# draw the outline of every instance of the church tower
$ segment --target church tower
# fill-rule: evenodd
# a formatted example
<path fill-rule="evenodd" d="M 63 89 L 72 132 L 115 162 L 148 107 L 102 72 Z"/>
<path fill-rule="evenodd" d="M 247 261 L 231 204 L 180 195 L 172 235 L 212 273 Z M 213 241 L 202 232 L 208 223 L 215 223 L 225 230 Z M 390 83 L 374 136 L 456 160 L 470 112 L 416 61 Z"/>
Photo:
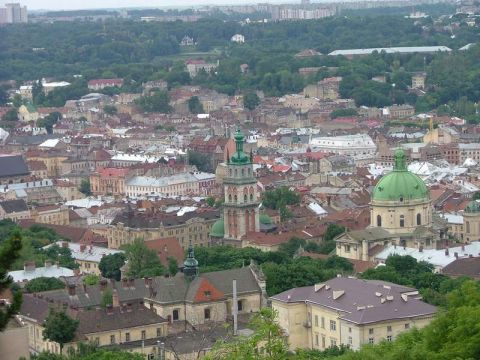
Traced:
<path fill-rule="evenodd" d="M 234 242 L 239 240 L 248 232 L 257 232 L 260 230 L 259 211 L 259 205 L 257 197 L 257 182 L 253 174 L 253 164 L 252 153 L 249 157 L 243 150 L 245 138 L 240 129 L 237 129 L 234 137 L 236 145 L 236 152 L 230 157 L 228 157 L 227 168 L 227 176 L 224 181 L 224 192 L 225 196 L 224 207 L 224 239 L 231 240 L 234 245 L 242 245 Z"/>

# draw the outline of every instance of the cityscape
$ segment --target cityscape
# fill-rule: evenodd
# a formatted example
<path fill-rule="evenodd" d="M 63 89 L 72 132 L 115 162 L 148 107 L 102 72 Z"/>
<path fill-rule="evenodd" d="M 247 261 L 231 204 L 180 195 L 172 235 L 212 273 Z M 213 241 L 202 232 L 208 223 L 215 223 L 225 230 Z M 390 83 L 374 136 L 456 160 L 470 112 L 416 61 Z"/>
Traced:
<path fill-rule="evenodd" d="M 299 0 L 288 3 L 273 3 L 144 7 L 133 4 L 116 8 L 51 2 L 0 3 L 0 360 L 251 360 L 480 359 L 480 257 L 480 0 L 400 0 L 328 1 Z"/>

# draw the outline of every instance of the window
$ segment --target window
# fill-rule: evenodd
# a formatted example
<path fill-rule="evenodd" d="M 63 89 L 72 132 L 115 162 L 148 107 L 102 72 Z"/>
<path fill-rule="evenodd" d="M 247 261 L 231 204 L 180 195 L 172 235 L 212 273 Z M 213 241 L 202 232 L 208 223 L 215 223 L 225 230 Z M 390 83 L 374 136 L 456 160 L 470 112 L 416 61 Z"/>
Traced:
<path fill-rule="evenodd" d="M 387 332 L 391 332 L 392 330 L 392 326 L 387 326 Z"/>
<path fill-rule="evenodd" d="M 369 338 L 369 343 L 372 344 L 374 344 L 374 338 L 372 337 Z"/>
<path fill-rule="evenodd" d="M 146 339 L 146 332 L 147 331 L 143 330 L 141 332 L 141 339 L 144 340 Z"/>
<path fill-rule="evenodd" d="M 318 315 L 315 315 L 314 320 L 314 324 L 317 328 L 318 326 Z"/>
<path fill-rule="evenodd" d="M 162 335 L 162 330 L 161 332 L 162 329 L 161 328 L 157 328 L 156 331 L 157 337 L 161 337 Z"/>
<path fill-rule="evenodd" d="M 173 312 L 173 319 L 174 321 L 179 320 L 179 311 L 178 309 L 174 309 Z"/>
<path fill-rule="evenodd" d="M 350 333 L 352 332 L 352 328 L 350 326 L 348 329 L 349 334 Z"/>
<path fill-rule="evenodd" d="M 418 213 L 416 219 L 417 225 L 421 225 L 421 215 L 422 214 Z"/>
<path fill-rule="evenodd" d="M 130 341 L 130 333 L 125 333 L 125 341 L 128 342 Z"/>
<path fill-rule="evenodd" d="M 208 290 L 206 291 L 204 291 L 204 295 L 208 298 L 211 296 L 211 292 Z"/>
<path fill-rule="evenodd" d="M 318 346 L 319 346 L 319 336 L 317 332 L 315 335 L 315 345 Z"/>
<path fill-rule="evenodd" d="M 374 329 L 372 328 L 369 329 L 369 333 L 370 335 L 374 334 Z"/>
<path fill-rule="evenodd" d="M 237 303 L 237 310 L 239 311 L 243 311 L 243 302 L 242 300 L 238 300 Z"/>
<path fill-rule="evenodd" d="M 382 220 L 381 215 L 377 215 L 377 227 L 381 227 L 382 225 Z"/>
<path fill-rule="evenodd" d="M 325 348 L 326 344 L 326 340 L 324 335 L 322 335 L 322 348 Z"/>
<path fill-rule="evenodd" d="M 387 341 L 391 342 L 392 341 L 392 337 L 393 336 L 389 335 L 386 337 Z"/>
<path fill-rule="evenodd" d="M 115 335 L 111 335 L 110 338 L 110 342 L 111 344 L 115 344 Z"/>
<path fill-rule="evenodd" d="M 321 328 L 323 328 L 324 330 L 325 326 L 325 321 L 324 317 L 321 317 Z"/>
<path fill-rule="evenodd" d="M 348 345 L 352 345 L 353 344 L 353 340 L 351 336 L 349 336 L 348 339 Z"/>
<path fill-rule="evenodd" d="M 244 196 L 244 202 L 247 202 L 248 198 L 246 194 Z"/>
<path fill-rule="evenodd" d="M 330 330 L 332 331 L 336 331 L 336 322 L 334 320 L 330 320 Z"/>
<path fill-rule="evenodd" d="M 332 347 L 336 346 L 336 339 L 331 338 L 330 341 L 330 346 Z"/>
<path fill-rule="evenodd" d="M 154 353 L 150 353 L 150 355 L 149 353 L 147 359 L 150 360 L 154 360 L 155 358 L 155 354 Z"/>
<path fill-rule="evenodd" d="M 403 227 L 405 226 L 405 219 L 404 215 L 400 215 L 400 227 L 404 228 Z"/>
<path fill-rule="evenodd" d="M 408 323 L 406 323 L 404 327 L 406 328 L 404 329 L 409 329 L 410 328 L 410 324 Z"/>
<path fill-rule="evenodd" d="M 345 252 L 348 253 L 350 252 L 350 245 L 345 245 Z"/>
<path fill-rule="evenodd" d="M 204 309 L 204 316 L 205 320 L 209 320 L 210 318 L 210 310 L 211 309 L 208 308 Z"/>
<path fill-rule="evenodd" d="M 468 220 L 466 223 L 466 232 L 469 233 L 470 233 L 470 224 Z"/>
<path fill-rule="evenodd" d="M 100 341 L 99 337 L 96 337 L 94 342 L 97 346 L 100 345 Z"/>

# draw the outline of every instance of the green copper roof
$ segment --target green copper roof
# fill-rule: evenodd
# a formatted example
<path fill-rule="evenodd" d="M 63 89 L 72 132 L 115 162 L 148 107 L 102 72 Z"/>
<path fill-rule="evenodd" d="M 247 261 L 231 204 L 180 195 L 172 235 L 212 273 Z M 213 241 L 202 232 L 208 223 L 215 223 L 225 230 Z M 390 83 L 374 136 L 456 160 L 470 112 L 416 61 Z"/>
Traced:
<path fill-rule="evenodd" d="M 230 163 L 237 164 L 247 164 L 251 162 L 251 160 L 249 156 L 243 151 L 243 146 L 245 139 L 243 134 L 239 128 L 238 127 L 234 136 L 235 141 L 236 145 L 236 151 L 230 159 Z"/>
<path fill-rule="evenodd" d="M 395 162 L 393 171 L 381 178 L 374 190 L 372 196 L 372 200 L 379 201 L 399 201 L 408 200 L 425 199 L 429 197 L 429 191 L 424 182 L 417 176 L 407 170 L 406 159 L 405 152 L 401 149 L 395 150 Z"/>
<path fill-rule="evenodd" d="M 187 257 L 184 262 L 184 268 L 191 269 L 197 268 L 198 266 L 198 261 L 195 259 L 194 254 L 194 249 L 192 243 L 190 242 L 188 250 L 188 254 Z"/>
<path fill-rule="evenodd" d="M 218 220 L 213 224 L 213 225 L 211 229 L 210 236 L 214 237 L 223 238 L 224 236 L 224 220 L 222 219 Z"/>
<path fill-rule="evenodd" d="M 270 217 L 266 214 L 260 214 L 259 216 L 259 220 L 261 224 L 265 225 L 269 225 L 272 224 L 272 221 Z"/>
<path fill-rule="evenodd" d="M 474 200 L 474 201 L 469 202 L 465 208 L 465 212 L 468 213 L 475 213 L 480 212 L 480 204 L 478 201 Z"/>

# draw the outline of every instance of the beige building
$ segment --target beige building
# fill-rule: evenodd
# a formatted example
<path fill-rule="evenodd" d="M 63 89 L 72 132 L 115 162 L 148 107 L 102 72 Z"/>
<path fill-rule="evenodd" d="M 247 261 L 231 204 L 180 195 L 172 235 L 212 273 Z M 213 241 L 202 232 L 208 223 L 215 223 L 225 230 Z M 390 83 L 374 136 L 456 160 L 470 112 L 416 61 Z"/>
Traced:
<path fill-rule="evenodd" d="M 23 219 L 28 219 L 31 215 L 26 203 L 23 199 L 18 200 L 6 200 L 0 202 L 0 219 L 9 219 L 16 222 Z"/>
<path fill-rule="evenodd" d="M 422 89 L 422 91 L 425 87 L 426 75 L 425 73 L 417 73 L 412 76 L 412 89 Z"/>
<path fill-rule="evenodd" d="M 31 210 L 31 217 L 34 221 L 36 223 L 50 224 L 57 225 L 69 225 L 69 211 L 68 207 L 59 205 L 46 205 L 37 207 Z"/>
<path fill-rule="evenodd" d="M 463 214 L 463 229 L 464 231 L 461 237 L 462 240 L 467 242 L 478 241 L 480 240 L 480 203 L 477 199 L 469 203 L 466 207 Z"/>
<path fill-rule="evenodd" d="M 412 328 L 422 328 L 430 322 L 435 314 L 436 308 L 418 299 L 418 290 L 382 281 L 337 277 L 326 282 L 312 286 L 292 289 L 271 297 L 272 308 L 278 312 L 278 320 L 280 325 L 286 332 L 290 349 L 294 350 L 298 348 L 321 350 L 334 346 L 346 345 L 357 351 L 364 343 L 376 344 L 383 340 L 392 341 L 396 339 L 399 334 Z"/>
<path fill-rule="evenodd" d="M 381 178 L 373 191 L 370 204 L 371 216 L 371 223 L 369 228 L 345 233 L 336 238 L 337 248 L 337 255 L 348 258 L 367 261 L 372 260 L 377 252 L 390 243 L 402 246 L 419 248 L 436 248 L 437 241 L 443 238 L 447 230 L 447 224 L 441 221 L 433 222 L 433 210 L 429 190 L 420 178 L 407 170 L 406 161 L 406 154 L 400 149 L 395 152 L 395 162 L 393 171 Z"/>

